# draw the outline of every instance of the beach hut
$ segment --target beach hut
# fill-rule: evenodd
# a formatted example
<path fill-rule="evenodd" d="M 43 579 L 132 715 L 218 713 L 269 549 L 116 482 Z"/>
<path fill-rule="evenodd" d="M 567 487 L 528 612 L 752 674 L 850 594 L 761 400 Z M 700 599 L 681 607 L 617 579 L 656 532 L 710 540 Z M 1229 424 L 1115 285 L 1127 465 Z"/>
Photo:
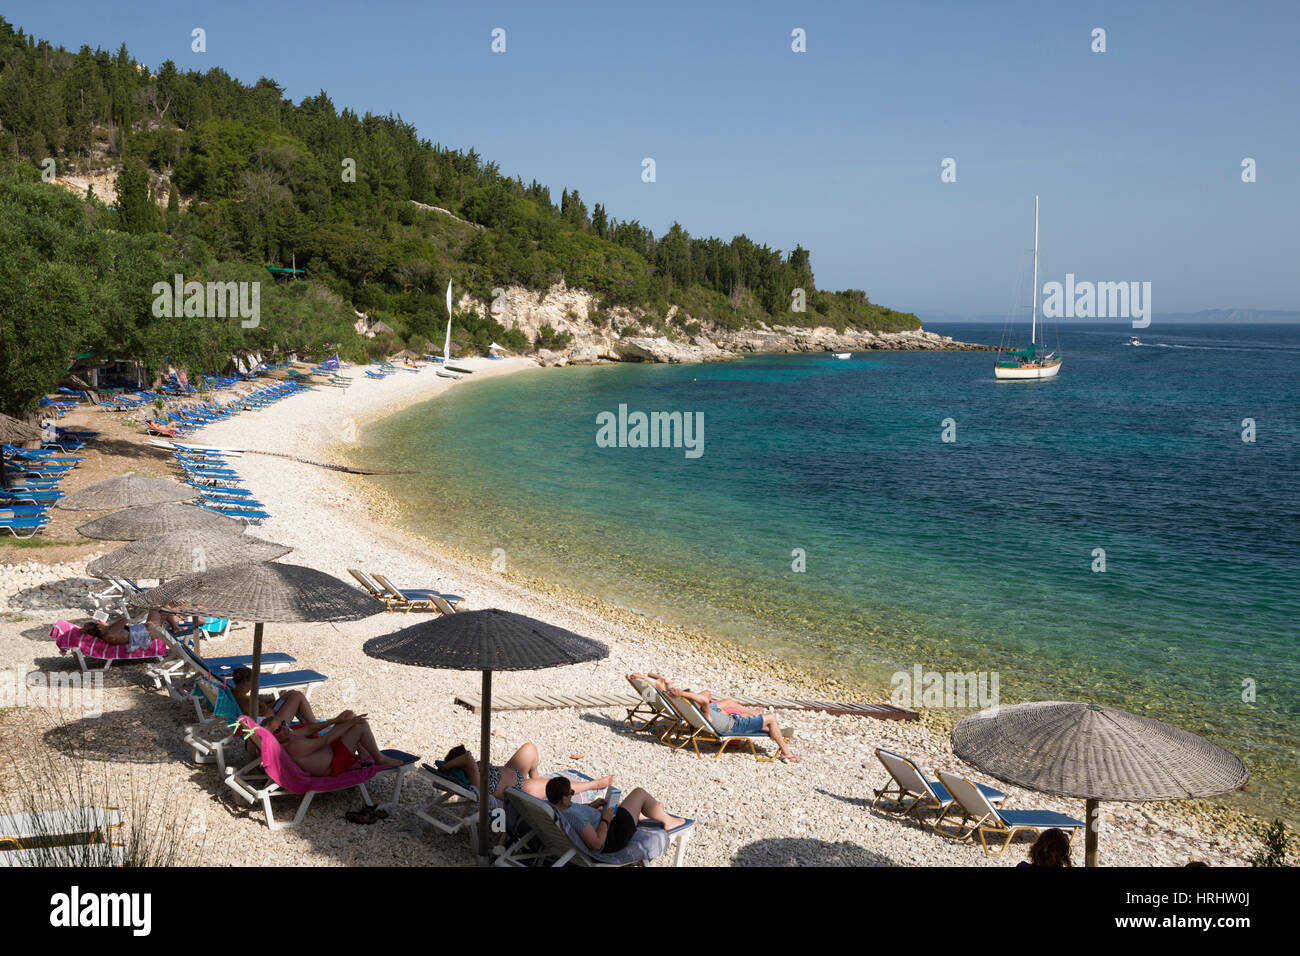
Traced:
<path fill-rule="evenodd" d="M 368 656 L 397 663 L 443 669 L 480 671 L 482 675 L 482 701 L 480 759 L 486 767 L 490 761 L 492 672 L 501 671 L 536 670 L 603 659 L 609 655 L 606 645 L 561 628 L 526 616 L 497 609 L 485 609 L 444 615 L 365 642 L 363 649 Z M 480 792 L 479 807 L 478 848 L 479 863 L 490 863 L 487 849 L 489 804 Z"/>
<path fill-rule="evenodd" d="M 132 473 L 128 473 L 93 484 L 60 500 L 57 506 L 65 510 L 104 511 L 193 500 L 199 497 L 199 492 L 175 481 Z"/>
<path fill-rule="evenodd" d="M 1098 865 L 1099 801 L 1128 802 L 1178 800 L 1212 796 L 1241 788 L 1249 778 L 1244 762 L 1234 754 L 1199 735 L 1159 721 L 1093 703 L 1067 702 L 1035 702 L 994 707 L 963 719 L 952 731 L 951 739 L 955 755 L 972 766 L 1004 782 L 1035 791 L 1086 800 L 1086 866 Z"/>

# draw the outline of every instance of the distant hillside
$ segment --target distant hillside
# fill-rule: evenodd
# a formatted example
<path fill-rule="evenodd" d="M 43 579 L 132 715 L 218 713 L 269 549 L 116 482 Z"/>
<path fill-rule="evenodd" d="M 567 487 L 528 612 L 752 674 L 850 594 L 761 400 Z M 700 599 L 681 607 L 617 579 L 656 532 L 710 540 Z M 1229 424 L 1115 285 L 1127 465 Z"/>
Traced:
<path fill-rule="evenodd" d="M 694 237 L 677 223 L 660 236 L 565 187 L 556 203 L 546 185 L 503 176 L 496 164 L 474 153 L 434 145 L 399 117 L 339 112 L 324 91 L 295 105 L 272 79 L 246 86 L 220 69 L 181 73 L 170 60 L 152 71 L 132 59 L 124 45 L 115 53 L 83 46 L 76 54 L 25 35 L 0 17 L 0 160 L 26 167 L 11 174 L 20 182 L 51 158 L 59 181 L 85 199 L 90 226 L 143 237 L 167 267 L 216 279 L 254 267 L 295 265 L 322 290 L 395 330 L 395 339 L 370 344 L 372 351 L 440 340 L 447 280 L 472 296 L 455 332 L 461 350 L 482 350 L 493 338 L 522 352 L 539 346 L 490 309 L 495 289 L 519 287 L 540 293 L 559 284 L 596 295 L 596 320 L 611 309 L 632 310 L 640 330 L 673 338 L 770 326 L 882 332 L 919 329 L 917 316 L 877 305 L 862 291 L 825 292 L 816 287 L 809 251 L 799 246 L 785 254 L 741 235 L 728 240 Z M 265 336 L 253 330 L 237 344 L 266 347 Z"/>

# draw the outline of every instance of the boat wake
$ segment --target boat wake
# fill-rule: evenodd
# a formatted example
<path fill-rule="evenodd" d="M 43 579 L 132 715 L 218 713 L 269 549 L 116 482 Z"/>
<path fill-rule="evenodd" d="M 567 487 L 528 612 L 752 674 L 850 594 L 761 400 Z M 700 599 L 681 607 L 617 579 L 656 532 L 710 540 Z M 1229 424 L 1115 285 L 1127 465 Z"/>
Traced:
<path fill-rule="evenodd" d="M 1279 352 L 1285 352 L 1300 353 L 1300 349 L 1283 347 L 1267 347 L 1216 345 L 1194 345 L 1170 343 L 1151 343 L 1147 342 L 1137 343 L 1128 343 L 1129 346 L 1141 348 L 1159 348 L 1222 351 L 1249 351 L 1274 353 Z"/>

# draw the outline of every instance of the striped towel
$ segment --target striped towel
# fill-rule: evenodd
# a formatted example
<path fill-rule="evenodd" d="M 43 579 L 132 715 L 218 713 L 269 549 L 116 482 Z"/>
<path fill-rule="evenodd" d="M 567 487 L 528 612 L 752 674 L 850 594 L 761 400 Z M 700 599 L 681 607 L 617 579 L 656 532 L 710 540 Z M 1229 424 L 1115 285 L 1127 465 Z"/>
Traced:
<path fill-rule="evenodd" d="M 66 654 L 78 647 L 85 657 L 100 660 L 140 659 L 165 657 L 168 652 L 165 642 L 159 639 L 152 640 L 143 650 L 131 652 L 126 644 L 120 645 L 110 644 L 102 638 L 93 637 L 85 633 L 76 625 L 60 620 L 53 625 L 50 634 L 62 654 Z"/>

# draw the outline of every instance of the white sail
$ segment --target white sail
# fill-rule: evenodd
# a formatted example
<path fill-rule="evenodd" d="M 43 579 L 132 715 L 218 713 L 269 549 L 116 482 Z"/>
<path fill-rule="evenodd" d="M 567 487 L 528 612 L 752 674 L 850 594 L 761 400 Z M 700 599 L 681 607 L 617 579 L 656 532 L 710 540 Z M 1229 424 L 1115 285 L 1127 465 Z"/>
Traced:
<path fill-rule="evenodd" d="M 444 347 L 443 360 L 445 366 L 449 358 L 449 353 L 450 333 L 452 317 L 452 283 L 449 279 L 446 296 L 447 309 L 448 313 L 448 322 Z"/>

